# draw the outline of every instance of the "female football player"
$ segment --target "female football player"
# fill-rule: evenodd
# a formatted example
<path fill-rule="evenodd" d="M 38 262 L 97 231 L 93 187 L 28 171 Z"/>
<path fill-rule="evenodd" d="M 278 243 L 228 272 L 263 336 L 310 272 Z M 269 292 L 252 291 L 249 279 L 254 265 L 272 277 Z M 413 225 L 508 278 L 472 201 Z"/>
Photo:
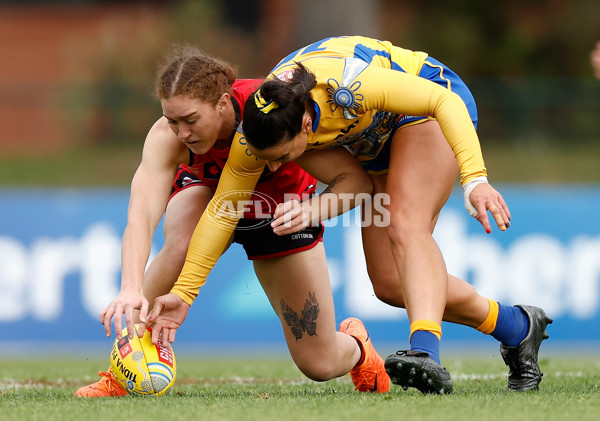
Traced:
<path fill-rule="evenodd" d="M 242 134 L 236 135 L 220 184 L 191 241 L 186 263 L 170 294 L 158 298 L 148 323 L 154 325 L 153 339 L 171 340 L 219 252 L 237 222 L 234 216 L 214 213 L 220 200 L 237 200 L 231 192 L 252 189 L 265 165 L 273 171 L 293 160 L 318 178 L 324 168 L 331 169 L 332 182 L 324 193 L 304 201 L 291 201 L 279 206 L 272 224 L 275 233 L 285 235 L 309 227 L 344 211 L 336 199 L 361 192 L 356 188 L 371 179 L 375 193 L 386 192 L 389 196 L 389 225 L 366 227 L 363 232 L 365 254 L 375 293 L 384 301 L 407 309 L 410 322 L 410 350 L 401 350 L 386 359 L 386 369 L 393 382 L 405 388 L 414 386 L 424 393 L 449 393 L 452 389 L 450 374 L 440 365 L 439 348 L 442 320 L 469 325 L 501 341 L 501 353 L 510 370 L 508 387 L 512 390 L 537 390 L 542 375 L 537 362 L 538 349 L 546 335 L 545 326 L 551 322 L 542 309 L 528 306 L 505 306 L 478 295 L 468 283 L 447 274 L 443 258 L 432 236 L 434 226 L 459 174 L 464 191 L 466 209 L 491 233 L 488 210 L 501 231 L 510 227 L 510 212 L 501 195 L 489 184 L 476 131 L 477 114 L 473 98 L 463 81 L 443 64 L 424 53 L 410 51 L 373 39 L 361 37 L 341 37 L 325 39 L 294 52 L 280 62 L 254 96 L 248 99 Z M 346 163 L 350 154 L 363 168 Z M 339 149 L 348 151 L 347 155 L 333 155 Z M 212 237 L 216 243 L 206 243 Z"/>
<path fill-rule="evenodd" d="M 123 314 L 130 337 L 134 334 L 134 321 L 146 319 L 150 302 L 171 289 L 182 268 L 190 239 L 199 219 L 213 196 L 227 158 L 235 130 L 241 120 L 246 100 L 258 86 L 261 80 L 235 80 L 236 72 L 229 64 L 188 47 L 178 50 L 159 72 L 157 91 L 165 114 L 152 127 L 145 141 L 142 160 L 133 178 L 127 222 L 122 245 L 122 276 L 120 293 L 99 315 L 107 336 L 111 336 L 111 323 L 114 316 L 116 335 L 120 339 Z M 358 391 L 387 392 L 390 384 L 382 358 L 377 354 L 361 321 L 353 318 L 341 322 L 340 332 L 336 332 L 333 301 L 322 238 L 323 226 L 318 224 L 305 230 L 302 236 L 274 234 L 268 223 L 278 203 L 282 202 L 285 194 L 294 194 L 301 198 L 313 194 L 316 188 L 316 180 L 291 161 L 276 172 L 261 171 L 249 208 L 241 212 L 242 217 L 235 231 L 222 245 L 221 255 L 233 240 L 243 245 L 249 259 L 253 260 L 257 276 L 281 322 L 291 355 L 302 372 L 313 380 L 322 381 L 350 373 Z M 100 373 L 100 381 L 79 389 L 74 395 L 84 397 L 121 396 L 128 393 L 117 383 L 110 370 Z M 151 238 L 164 213 L 165 243 L 163 248 L 145 271 L 151 248 Z M 369 180 L 357 188 L 369 194 L 372 188 Z M 285 281 L 281 279 L 280 273 L 287 273 Z"/>

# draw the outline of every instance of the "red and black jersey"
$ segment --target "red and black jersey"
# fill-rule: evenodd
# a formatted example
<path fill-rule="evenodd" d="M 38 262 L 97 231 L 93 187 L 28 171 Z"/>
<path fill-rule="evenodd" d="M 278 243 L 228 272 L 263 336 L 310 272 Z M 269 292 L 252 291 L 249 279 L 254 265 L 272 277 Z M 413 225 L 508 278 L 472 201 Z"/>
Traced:
<path fill-rule="evenodd" d="M 263 218 L 267 215 L 272 215 L 277 204 L 284 202 L 284 196 L 294 194 L 304 198 L 315 192 L 317 183 L 316 179 L 307 173 L 293 161 L 284 164 L 274 173 L 265 167 L 246 212 L 244 214 L 244 218 L 251 219 Z M 175 180 L 171 197 L 186 188 L 196 185 L 204 185 L 215 190 L 229 154 L 230 148 L 220 150 L 212 149 L 207 153 L 200 155 L 193 154 L 190 150 L 190 163 L 180 165 Z M 235 112 L 237 125 L 241 122 L 245 103 L 248 97 L 253 94 L 263 80 L 256 79 L 241 79 L 234 82 L 231 92 L 231 99 Z"/>

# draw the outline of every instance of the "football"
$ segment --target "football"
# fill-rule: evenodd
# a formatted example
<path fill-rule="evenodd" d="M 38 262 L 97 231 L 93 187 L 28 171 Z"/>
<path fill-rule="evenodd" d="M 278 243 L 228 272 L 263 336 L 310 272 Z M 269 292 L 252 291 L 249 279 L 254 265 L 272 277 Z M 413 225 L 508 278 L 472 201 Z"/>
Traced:
<path fill-rule="evenodd" d="M 128 336 L 127 328 L 123 329 L 121 339 L 115 340 L 110 357 L 111 368 L 115 378 L 122 387 L 131 395 L 146 396 L 150 395 L 161 396 L 169 392 L 175 381 L 176 375 L 176 359 L 171 345 L 165 347 L 161 343 L 154 345 L 151 340 L 151 330 L 147 329 L 142 338 L 138 338 L 137 331 L 138 325 L 134 325 L 136 332 L 132 340 Z"/>

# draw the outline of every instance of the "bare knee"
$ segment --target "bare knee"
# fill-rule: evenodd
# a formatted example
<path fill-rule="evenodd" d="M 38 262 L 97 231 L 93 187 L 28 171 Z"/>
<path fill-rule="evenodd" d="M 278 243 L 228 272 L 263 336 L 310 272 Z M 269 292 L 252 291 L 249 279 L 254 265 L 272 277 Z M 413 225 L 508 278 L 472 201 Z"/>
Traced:
<path fill-rule="evenodd" d="M 405 308 L 402 289 L 402 284 L 398 273 L 394 264 L 392 267 L 380 268 L 376 268 L 368 267 L 367 269 L 376 297 L 381 301 L 385 303 L 396 307 Z"/>
<path fill-rule="evenodd" d="M 322 382 L 327 381 L 339 376 L 337 365 L 324 359 L 318 358 L 314 358 L 313 360 L 309 361 L 298 362 L 296 363 L 301 372 L 307 377 L 313 381 Z"/>
<path fill-rule="evenodd" d="M 164 245 L 160 252 L 161 255 L 164 256 L 169 263 L 176 266 L 183 266 L 187 253 L 189 245 L 189 239 L 186 241 L 175 239 L 167 239 Z"/>
<path fill-rule="evenodd" d="M 415 224 L 411 224 L 403 218 L 397 216 L 391 218 L 390 224 L 387 228 L 387 234 L 391 242 L 393 247 L 404 246 L 410 241 L 411 236 L 417 234 L 419 231 Z"/>
<path fill-rule="evenodd" d="M 405 305 L 403 295 L 401 289 L 385 289 L 379 288 L 374 286 L 374 291 L 377 298 L 381 301 L 387 304 L 392 306 L 401 308 L 405 308 Z"/>

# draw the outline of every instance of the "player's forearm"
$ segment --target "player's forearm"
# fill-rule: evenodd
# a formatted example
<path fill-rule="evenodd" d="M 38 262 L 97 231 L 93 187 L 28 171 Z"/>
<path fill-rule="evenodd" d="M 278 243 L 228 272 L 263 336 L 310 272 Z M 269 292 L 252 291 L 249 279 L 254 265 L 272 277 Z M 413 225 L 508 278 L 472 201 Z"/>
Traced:
<path fill-rule="evenodd" d="M 369 178 L 362 174 L 355 174 L 349 173 L 339 175 L 321 194 L 317 195 L 306 201 L 302 205 L 305 211 L 309 216 L 309 225 L 314 226 L 323 221 L 334 218 L 344 213 L 349 211 L 363 202 L 372 194 L 373 187 Z"/>
<path fill-rule="evenodd" d="M 237 222 L 237 219 L 220 217 L 218 221 L 214 219 L 218 217 L 207 209 L 212 209 L 210 204 L 200 220 L 192 236 L 186 258 L 185 263 L 179 276 L 171 291 L 184 300 L 187 304 L 191 305 L 198 294 L 200 289 L 205 283 L 209 273 L 217 262 L 219 257 L 226 249 Z"/>
<path fill-rule="evenodd" d="M 144 230 L 138 222 L 127 226 L 124 233 L 122 242 L 121 257 L 122 278 L 121 279 L 121 290 L 134 290 L 141 291 L 144 275 L 145 268 L 150 254 L 152 235 L 148 230 Z"/>

